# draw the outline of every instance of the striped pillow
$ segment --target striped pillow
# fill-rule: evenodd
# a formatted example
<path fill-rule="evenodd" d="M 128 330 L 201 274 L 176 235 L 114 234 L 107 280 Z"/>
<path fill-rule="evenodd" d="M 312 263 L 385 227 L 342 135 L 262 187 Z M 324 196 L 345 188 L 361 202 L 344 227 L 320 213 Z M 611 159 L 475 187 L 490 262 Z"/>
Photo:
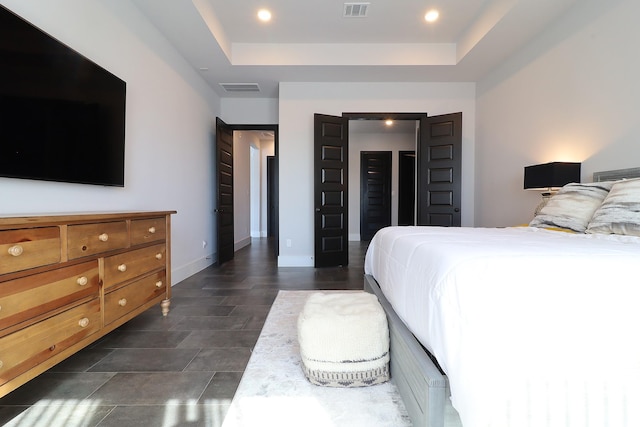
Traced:
<path fill-rule="evenodd" d="M 608 182 L 586 183 L 582 184 L 578 183 L 570 183 L 561 188 L 559 192 L 549 199 L 548 202 L 528 225 L 532 227 L 547 228 L 558 228 L 581 233 L 585 231 L 595 211 L 598 209 L 612 187 L 613 182 L 607 181 Z"/>
<path fill-rule="evenodd" d="M 616 182 L 598 210 L 594 214 L 590 222 L 586 231 L 588 233 L 615 234 L 640 236 L 640 179 L 631 179 Z"/>

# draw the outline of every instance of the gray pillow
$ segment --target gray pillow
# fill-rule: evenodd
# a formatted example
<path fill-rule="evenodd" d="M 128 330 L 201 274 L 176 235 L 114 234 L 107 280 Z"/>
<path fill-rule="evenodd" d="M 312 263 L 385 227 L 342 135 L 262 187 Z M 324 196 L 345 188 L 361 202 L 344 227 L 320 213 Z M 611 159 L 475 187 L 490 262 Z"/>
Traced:
<path fill-rule="evenodd" d="M 588 183 L 571 183 L 564 186 L 555 195 L 551 197 L 547 203 L 534 218 L 529 224 L 529 226 L 541 228 L 558 228 L 581 233 L 585 231 L 595 211 L 600 207 L 602 202 L 607 196 L 614 183 L 611 180 L 606 182 Z"/>
<path fill-rule="evenodd" d="M 640 179 L 631 179 L 616 182 L 600 207 L 594 214 L 590 222 L 586 231 L 588 233 L 615 234 L 640 236 Z"/>

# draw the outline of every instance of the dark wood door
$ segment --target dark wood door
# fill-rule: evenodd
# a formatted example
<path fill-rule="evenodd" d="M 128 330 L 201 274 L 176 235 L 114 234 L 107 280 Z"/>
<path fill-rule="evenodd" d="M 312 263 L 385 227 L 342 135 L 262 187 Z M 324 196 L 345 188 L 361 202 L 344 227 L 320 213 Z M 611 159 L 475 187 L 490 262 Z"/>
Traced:
<path fill-rule="evenodd" d="M 220 265 L 234 258 L 234 211 L 233 207 L 234 203 L 233 182 L 233 132 L 232 128 L 219 118 L 216 118 L 216 154 L 217 204 L 215 209 L 217 228 L 217 241 L 218 263 Z"/>
<path fill-rule="evenodd" d="M 275 175 L 275 156 L 267 156 L 266 161 L 267 197 L 267 237 L 274 237 L 275 233 L 276 223 L 275 219 L 276 215 L 276 191 L 277 191 Z"/>
<path fill-rule="evenodd" d="M 314 253 L 314 267 L 323 267 L 343 265 L 348 265 L 348 211 L 347 207 L 348 185 L 348 119 L 344 118 L 319 114 L 314 114 Z"/>
<path fill-rule="evenodd" d="M 417 225 L 454 226 L 461 226 L 461 191 L 462 113 L 452 113 L 444 115 L 428 117 L 420 120 L 420 139 L 418 145 L 418 180 Z"/>
<path fill-rule="evenodd" d="M 399 151 L 398 170 L 398 225 L 403 226 L 415 225 L 415 201 L 416 197 L 415 190 L 415 168 L 416 158 L 415 151 Z"/>
<path fill-rule="evenodd" d="M 391 225 L 391 185 L 392 163 L 392 151 L 361 151 L 361 157 L 360 184 L 361 189 L 360 198 L 360 237 L 361 241 L 369 241 L 377 231 L 384 227 Z"/>

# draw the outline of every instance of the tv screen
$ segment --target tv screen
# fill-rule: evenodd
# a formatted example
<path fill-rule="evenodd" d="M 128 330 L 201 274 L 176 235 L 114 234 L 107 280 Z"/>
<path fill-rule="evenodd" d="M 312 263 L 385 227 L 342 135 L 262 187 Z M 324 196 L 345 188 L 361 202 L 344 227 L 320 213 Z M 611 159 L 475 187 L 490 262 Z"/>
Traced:
<path fill-rule="evenodd" d="M 0 5 L 0 176 L 5 177 L 115 186 L 124 186 L 125 120 L 126 83 L 122 80 L 32 25 Z"/>

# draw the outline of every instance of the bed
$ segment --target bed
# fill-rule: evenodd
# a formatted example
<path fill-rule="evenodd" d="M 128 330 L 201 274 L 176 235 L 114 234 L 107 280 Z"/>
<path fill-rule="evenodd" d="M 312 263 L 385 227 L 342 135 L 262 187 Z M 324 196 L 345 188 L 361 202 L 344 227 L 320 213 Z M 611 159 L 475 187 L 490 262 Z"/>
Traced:
<path fill-rule="evenodd" d="M 370 243 L 365 260 L 365 289 L 376 294 L 388 315 L 391 343 L 391 373 L 416 427 L 587 426 L 640 426 L 640 342 L 633 333 L 640 323 L 638 270 L 640 263 L 640 180 L 611 181 L 601 172 L 591 184 L 569 184 L 554 196 L 529 226 L 498 228 L 389 227 L 379 231 Z"/>

